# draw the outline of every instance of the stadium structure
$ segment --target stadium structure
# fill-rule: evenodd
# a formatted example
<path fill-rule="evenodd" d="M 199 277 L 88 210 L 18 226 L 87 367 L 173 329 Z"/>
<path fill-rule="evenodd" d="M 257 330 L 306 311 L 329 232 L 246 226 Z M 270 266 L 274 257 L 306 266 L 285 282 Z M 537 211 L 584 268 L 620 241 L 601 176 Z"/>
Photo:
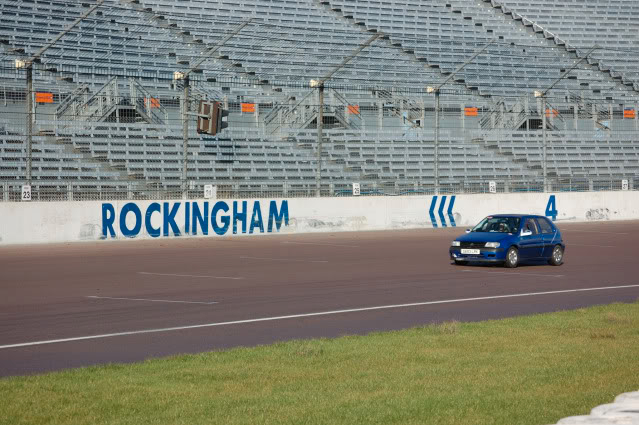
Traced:
<path fill-rule="evenodd" d="M 96 199 L 201 196 L 204 185 L 216 185 L 218 196 L 335 196 L 352 193 L 353 183 L 359 183 L 364 194 L 446 193 L 533 190 L 587 190 L 633 188 L 639 184 L 639 53 L 637 49 L 639 6 L 629 0 L 261 0 L 239 1 L 185 0 L 0 0 L 0 97 L 0 200 L 19 199 L 21 185 L 30 183 L 35 199 Z M 213 135 L 197 131 L 200 102 L 218 102 L 229 113 L 227 126 Z"/>

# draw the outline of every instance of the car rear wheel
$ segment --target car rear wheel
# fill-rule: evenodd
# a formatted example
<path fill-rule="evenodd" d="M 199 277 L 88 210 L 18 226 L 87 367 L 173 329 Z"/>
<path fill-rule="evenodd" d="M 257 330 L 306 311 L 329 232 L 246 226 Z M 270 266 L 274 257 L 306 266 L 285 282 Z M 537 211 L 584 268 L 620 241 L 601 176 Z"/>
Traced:
<path fill-rule="evenodd" d="M 561 246 L 560 245 L 556 245 L 553 249 L 552 254 L 549 260 L 549 263 L 554 266 L 558 266 L 562 264 L 563 262 L 563 250 Z"/>
<path fill-rule="evenodd" d="M 506 257 L 505 264 L 504 262 L 505 267 L 509 268 L 513 268 L 517 267 L 519 260 L 518 251 L 516 247 L 510 247 L 507 252 Z"/>

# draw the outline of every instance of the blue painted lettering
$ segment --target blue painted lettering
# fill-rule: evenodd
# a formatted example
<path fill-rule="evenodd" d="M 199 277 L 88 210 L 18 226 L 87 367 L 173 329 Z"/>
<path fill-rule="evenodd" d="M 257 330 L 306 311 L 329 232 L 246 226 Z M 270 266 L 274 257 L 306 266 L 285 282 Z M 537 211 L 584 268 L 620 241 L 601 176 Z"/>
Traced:
<path fill-rule="evenodd" d="M 124 237 L 134 237 L 138 235 L 141 229 L 142 223 L 142 215 L 140 210 L 138 206 L 134 203 L 126 203 L 123 207 L 120 213 L 120 231 Z M 126 222 L 126 218 L 129 212 L 133 212 L 135 217 L 135 223 L 132 229 L 128 229 Z"/>
<path fill-rule="evenodd" d="M 200 210 L 197 202 L 193 202 L 192 234 L 197 236 L 198 232 L 198 224 L 202 231 L 203 235 L 208 235 L 209 202 L 204 202 L 203 215 Z"/>
<path fill-rule="evenodd" d="M 213 228 L 214 232 L 218 235 L 224 235 L 228 231 L 230 224 L 230 217 L 227 215 L 222 215 L 220 218 L 222 224 L 221 228 L 218 224 L 217 215 L 220 210 L 226 213 L 230 210 L 226 203 L 222 201 L 217 201 L 214 206 L 211 215 L 211 221 Z"/>
<path fill-rule="evenodd" d="M 254 228 L 259 228 L 260 232 L 264 234 L 264 227 L 263 223 L 261 210 L 259 201 L 255 201 L 254 203 L 252 216 L 251 218 L 251 222 L 249 230 L 249 234 L 253 234 Z"/>
<path fill-rule="evenodd" d="M 276 229 L 278 232 L 284 219 L 285 226 L 289 226 L 289 219 L 288 204 L 287 200 L 283 200 L 281 206 L 279 213 L 278 213 L 276 200 L 275 202 L 274 200 L 270 202 L 269 212 L 268 231 L 270 234 L 273 230 L 273 221 L 275 221 Z"/>
<path fill-rule="evenodd" d="M 185 218 L 184 232 L 187 236 L 189 234 L 190 224 L 191 212 L 190 214 L 191 208 L 191 203 L 187 202 L 185 202 L 185 213 L 184 220 Z"/>
<path fill-rule="evenodd" d="M 269 202 L 268 223 L 265 222 L 266 217 L 262 212 L 262 203 L 254 200 L 250 211 L 248 201 L 233 201 L 232 210 L 230 202 L 218 201 L 212 205 L 208 202 L 151 202 L 144 211 L 134 202 L 128 202 L 121 207 L 120 211 L 116 211 L 115 205 L 111 203 L 103 203 L 101 208 L 102 222 L 102 238 L 110 238 L 125 237 L 130 238 L 136 237 L 142 232 L 154 238 L 162 236 L 179 236 L 183 233 L 195 235 L 202 234 L 208 237 L 210 226 L 217 235 L 224 235 L 230 232 L 232 224 L 232 234 L 278 232 L 284 226 L 289 226 L 289 216 L 288 201 L 284 200 L 279 204 L 274 200 Z M 177 219 L 182 203 L 184 203 L 184 230 L 177 225 Z M 449 207 L 449 216 L 453 209 Z"/>
<path fill-rule="evenodd" d="M 178 202 L 174 203 L 169 212 L 169 202 L 164 202 L 163 220 L 163 224 L 164 236 L 169 236 L 169 225 L 175 236 L 180 236 L 180 231 L 175 221 L 175 217 L 181 204 L 182 203 Z"/>
<path fill-rule="evenodd" d="M 237 221 L 241 221 L 242 225 L 241 232 L 246 234 L 247 224 L 247 201 L 242 201 L 242 211 L 238 211 L 238 202 L 234 200 L 233 205 L 233 234 L 237 234 Z"/>
<path fill-rule="evenodd" d="M 102 203 L 102 234 L 103 238 L 107 238 L 109 236 L 114 237 L 116 236 L 115 231 L 113 227 L 113 224 L 115 220 L 115 210 L 114 206 L 110 203 Z"/>
<path fill-rule="evenodd" d="M 159 237 L 161 234 L 161 230 L 159 227 L 155 229 L 152 225 L 152 214 L 155 212 L 161 212 L 161 205 L 155 201 L 154 203 L 150 204 L 146 211 L 145 216 L 145 225 L 147 233 L 152 237 Z"/>

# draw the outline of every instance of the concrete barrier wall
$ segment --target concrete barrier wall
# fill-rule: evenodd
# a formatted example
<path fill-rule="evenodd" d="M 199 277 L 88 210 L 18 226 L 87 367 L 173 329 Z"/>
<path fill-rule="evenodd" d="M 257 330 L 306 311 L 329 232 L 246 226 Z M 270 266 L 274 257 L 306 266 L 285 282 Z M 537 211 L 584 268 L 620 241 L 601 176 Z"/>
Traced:
<path fill-rule="evenodd" d="M 639 219 L 639 191 L 621 192 L 500 194 L 441 196 L 315 198 L 276 199 L 268 200 L 126 201 L 100 202 L 40 202 L 0 203 L 0 244 L 47 243 L 81 241 L 176 237 L 211 237 L 265 234 L 381 230 L 418 228 L 467 227 L 475 224 L 487 215 L 501 213 L 531 213 L 550 216 L 557 221 L 591 221 Z"/>

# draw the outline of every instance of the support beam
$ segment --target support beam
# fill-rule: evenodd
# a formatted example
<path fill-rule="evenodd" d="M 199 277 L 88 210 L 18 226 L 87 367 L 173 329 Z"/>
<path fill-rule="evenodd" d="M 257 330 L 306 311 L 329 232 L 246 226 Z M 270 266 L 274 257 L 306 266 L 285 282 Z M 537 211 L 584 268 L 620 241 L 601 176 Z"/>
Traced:
<path fill-rule="evenodd" d="M 33 70 L 30 64 L 26 69 L 27 76 L 26 77 L 27 82 L 26 105 L 27 110 L 26 113 L 26 156 L 26 184 L 30 186 L 32 181 L 32 145 L 33 123 Z"/>
<path fill-rule="evenodd" d="M 188 151 L 189 129 L 189 116 L 190 102 L 189 97 L 190 79 L 187 75 L 183 80 L 184 84 L 184 89 L 182 103 L 183 136 L 183 159 L 182 182 L 182 199 L 188 199 L 188 183 L 187 179 L 188 167 Z"/>
<path fill-rule="evenodd" d="M 321 85 L 318 90 L 319 106 L 317 120 L 317 160 L 316 183 L 316 196 L 319 197 L 321 196 L 321 173 L 322 153 L 323 131 L 323 115 L 324 93 L 324 87 L 325 86 Z"/>

